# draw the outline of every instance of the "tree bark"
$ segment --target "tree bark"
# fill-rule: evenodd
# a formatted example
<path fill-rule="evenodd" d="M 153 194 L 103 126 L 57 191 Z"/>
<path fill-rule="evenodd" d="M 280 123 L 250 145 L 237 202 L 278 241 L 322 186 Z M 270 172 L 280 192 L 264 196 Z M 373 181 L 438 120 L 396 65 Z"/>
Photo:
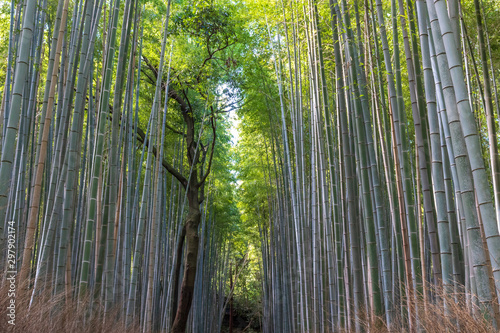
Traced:
<path fill-rule="evenodd" d="M 188 193 L 189 211 L 185 224 L 186 232 L 186 250 L 184 262 L 184 274 L 180 291 L 180 296 L 174 321 L 171 331 L 173 333 L 181 333 L 185 332 L 188 317 L 192 301 L 195 282 L 198 251 L 199 245 L 198 227 L 201 219 L 201 214 L 199 208 L 198 194 L 199 190 L 199 186 L 193 186 L 187 189 Z M 195 180 L 195 173 L 194 171 L 191 180 Z"/>
<path fill-rule="evenodd" d="M 176 250 L 176 262 L 174 276 L 173 286 L 174 290 L 173 301 L 172 305 L 178 305 L 178 295 L 179 293 L 177 288 L 180 275 L 182 251 L 183 251 L 186 232 L 186 227 L 184 226 L 181 232 L 181 235 Z M 172 313 L 171 316 L 170 322 L 173 324 L 174 319 L 175 321 L 174 313 Z"/>

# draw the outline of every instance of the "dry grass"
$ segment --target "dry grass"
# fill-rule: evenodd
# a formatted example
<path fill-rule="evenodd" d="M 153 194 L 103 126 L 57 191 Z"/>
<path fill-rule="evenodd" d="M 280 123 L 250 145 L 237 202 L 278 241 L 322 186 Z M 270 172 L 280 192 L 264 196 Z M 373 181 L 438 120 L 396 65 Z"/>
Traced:
<path fill-rule="evenodd" d="M 121 325 L 122 321 L 118 321 L 112 319 L 118 318 L 118 311 L 114 310 L 109 317 L 113 318 L 104 322 L 102 318 L 102 308 L 98 305 L 94 305 L 94 311 L 90 312 L 87 310 L 89 302 L 83 302 L 79 308 L 76 301 L 65 302 L 65 294 L 55 297 L 51 297 L 51 292 L 47 291 L 39 297 L 38 301 L 32 305 L 28 312 L 28 307 L 30 295 L 26 293 L 22 293 L 19 285 L 17 288 L 16 299 L 15 322 L 15 326 L 9 324 L 8 307 L 11 298 L 8 297 L 8 283 L 6 283 L 0 289 L 0 332 L 41 333 L 50 332 L 93 333 L 104 332 L 115 333 L 141 332 L 137 325 L 132 325 L 127 330 Z"/>
<path fill-rule="evenodd" d="M 94 304 L 94 308 L 91 313 L 87 310 L 89 302 L 82 302 L 83 306 L 78 307 L 77 301 L 72 301 L 66 304 L 64 295 L 51 298 L 51 292 L 47 291 L 39 297 L 38 302 L 34 303 L 28 312 L 29 295 L 23 296 L 18 285 L 16 300 L 16 308 L 15 327 L 8 323 L 8 307 L 10 299 L 8 295 L 8 282 L 0 290 L 0 332 L 45 333 L 45 332 L 96 333 L 101 332 L 118 333 L 141 332 L 137 323 L 126 330 L 122 325 L 122 321 L 112 320 L 119 317 L 118 310 L 113 311 L 109 317 L 114 318 L 104 322 L 102 318 L 102 306 Z M 480 311 L 476 308 L 468 309 L 465 302 L 465 294 L 448 294 L 441 291 L 435 291 L 436 298 L 440 302 L 425 302 L 421 299 L 417 305 L 420 310 L 419 321 L 422 330 L 426 332 L 465 332 L 484 333 L 497 332 L 491 324 L 479 315 Z M 381 318 L 373 322 L 365 321 L 361 323 L 367 332 L 383 333 L 388 332 L 409 332 L 408 326 L 399 314 L 395 319 L 390 331 Z M 442 305 L 445 301 L 447 305 L 446 310 Z"/>
<path fill-rule="evenodd" d="M 419 310 L 418 320 L 421 330 L 425 332 L 467 332 L 482 333 L 499 332 L 494 327 L 490 321 L 481 316 L 481 311 L 476 305 L 472 305 L 472 309 L 468 309 L 465 299 L 465 293 L 460 293 L 456 294 L 444 292 L 443 289 L 435 289 L 433 291 L 435 302 L 424 301 L 422 296 L 415 304 Z M 402 320 L 401 313 L 397 314 L 390 331 L 385 323 L 385 318 L 377 318 L 377 325 L 373 325 L 373 322 L 363 322 L 362 325 L 367 332 L 383 333 L 388 332 L 410 332 L 407 319 Z M 412 318 L 414 323 L 417 321 L 414 314 Z M 407 315 L 407 310 L 403 312 Z M 446 307 L 442 306 L 446 303 Z"/>

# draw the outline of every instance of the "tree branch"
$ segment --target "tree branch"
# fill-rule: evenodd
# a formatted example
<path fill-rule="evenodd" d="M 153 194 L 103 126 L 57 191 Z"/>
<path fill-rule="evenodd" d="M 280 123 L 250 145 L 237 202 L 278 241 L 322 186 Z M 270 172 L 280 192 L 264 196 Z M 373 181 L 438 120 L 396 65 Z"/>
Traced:
<path fill-rule="evenodd" d="M 162 163 L 163 167 L 173 175 L 186 189 L 187 185 L 187 179 L 164 159 L 163 158 Z M 137 127 L 137 140 L 141 143 L 145 145 L 147 148 L 149 145 L 149 141 L 145 138 L 146 136 L 144 132 L 141 128 Z M 113 114 L 113 109 L 111 105 L 109 105 L 109 113 L 108 117 L 112 120 Z M 156 147 L 152 147 L 153 154 L 156 158 L 157 156 L 157 151 Z"/>
<path fill-rule="evenodd" d="M 174 128 L 167 124 L 165 124 L 166 128 L 167 128 L 171 131 L 176 134 L 183 135 L 181 136 L 186 137 L 186 134 L 185 133 L 175 129 Z"/>
<path fill-rule="evenodd" d="M 186 188 L 188 183 L 186 178 L 178 171 L 172 166 L 164 159 L 163 158 L 162 163 L 163 167 L 170 173 Z M 142 143 L 147 147 L 149 146 L 149 141 L 145 139 L 145 134 L 143 130 L 139 128 L 137 128 L 137 137 L 138 141 Z M 153 146 L 152 150 L 155 157 L 157 157 L 157 151 L 156 147 Z"/>
<path fill-rule="evenodd" d="M 210 172 L 213 159 L 214 150 L 216 139 L 216 124 L 214 120 L 215 118 L 213 107 L 211 106 L 212 115 L 211 120 L 213 134 L 213 138 L 210 156 L 209 161 L 205 175 L 201 178 L 199 184 L 198 182 L 197 186 L 202 186 L 206 180 Z"/>

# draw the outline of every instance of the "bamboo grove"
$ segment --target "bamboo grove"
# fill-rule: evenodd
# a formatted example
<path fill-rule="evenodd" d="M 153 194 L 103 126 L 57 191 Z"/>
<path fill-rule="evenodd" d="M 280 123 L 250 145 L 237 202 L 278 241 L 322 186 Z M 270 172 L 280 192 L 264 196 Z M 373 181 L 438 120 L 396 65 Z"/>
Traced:
<path fill-rule="evenodd" d="M 252 303 L 256 323 L 244 326 L 266 332 L 320 332 L 376 330 L 429 331 L 429 313 L 439 308 L 447 330 L 468 330 L 456 309 L 491 330 L 500 328 L 500 163 L 497 128 L 500 117 L 498 97 L 500 6 L 491 0 L 287 0 L 265 1 L 13 0 L 2 3 L 0 78 L 4 80 L 0 110 L 0 267 L 3 289 L 14 272 L 17 280 L 18 309 L 27 319 L 37 306 L 47 306 L 49 323 L 64 308 L 76 303 L 76 313 L 51 327 L 55 331 L 68 331 L 72 319 L 82 331 L 92 329 L 94 319 L 120 331 L 167 332 L 233 332 L 234 303 Z M 237 129 L 239 139 L 230 140 Z"/>
<path fill-rule="evenodd" d="M 260 224 L 263 274 L 263 327 L 270 332 L 293 331 L 321 332 L 345 329 L 356 331 L 378 328 L 383 321 L 391 331 L 468 330 L 456 311 L 457 307 L 498 329 L 499 219 L 498 166 L 498 97 L 495 78 L 498 68 L 491 57 L 491 44 L 483 16 L 485 11 L 480 1 L 365 1 L 330 0 L 322 2 L 276 2 L 270 11 L 275 19 L 265 21 L 269 39 L 268 86 L 264 85 L 266 100 L 260 107 L 268 109 L 269 119 L 245 108 L 241 112 L 245 120 L 241 127 L 244 150 L 258 149 L 264 157 L 246 159 L 264 169 L 259 176 L 243 169 L 249 179 L 260 179 L 265 194 L 256 202 L 246 198 Z M 261 130 L 259 139 L 252 138 L 254 129 L 245 130 L 256 119 L 270 125 Z M 430 309 L 443 309 L 441 320 L 450 324 L 428 323 Z M 462 5 L 472 9 L 474 16 L 465 23 Z M 251 183 L 242 176 L 243 191 L 250 191 Z M 468 28 L 477 32 L 477 41 L 467 32 Z"/>
<path fill-rule="evenodd" d="M 187 325 L 191 331 L 220 331 L 227 302 L 226 291 L 230 245 L 223 227 L 216 228 L 221 209 L 214 206 L 214 180 L 208 177 L 213 165 L 220 178 L 228 178 L 223 159 L 214 157 L 218 133 L 226 137 L 218 143 L 222 151 L 227 143 L 227 120 L 223 115 L 227 108 L 211 87 L 180 78 L 187 75 L 172 67 L 174 40 L 195 34 L 197 26 L 189 27 L 189 19 L 210 18 L 214 25 L 204 30 L 214 37 L 206 43 L 205 62 L 198 64 L 198 77 L 214 75 L 207 62 L 234 43 L 223 8 L 205 6 L 196 16 L 186 4 L 175 10 L 175 28 L 170 24 L 171 2 L 153 4 L 136 1 L 11 1 L 7 69 L 2 108 L 2 146 L 0 210 L 2 243 L 2 272 L 17 272 L 18 293 L 25 301 L 17 307 L 31 309 L 53 297 L 64 295 L 54 311 L 77 300 L 83 329 L 97 313 L 101 321 L 124 328 L 140 327 L 144 331 L 161 331 L 184 332 Z M 158 21 L 147 22 L 150 34 L 152 23 L 159 26 L 156 36 L 147 36 L 158 41 L 158 55 L 144 47 L 145 18 Z M 64 325 L 50 329 L 66 331 Z"/>

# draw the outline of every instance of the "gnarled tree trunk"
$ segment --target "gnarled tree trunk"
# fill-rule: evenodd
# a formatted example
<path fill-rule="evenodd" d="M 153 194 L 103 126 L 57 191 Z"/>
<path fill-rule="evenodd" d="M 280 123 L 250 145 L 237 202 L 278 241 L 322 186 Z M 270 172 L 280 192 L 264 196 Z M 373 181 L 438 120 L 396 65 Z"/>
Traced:
<path fill-rule="evenodd" d="M 199 244 L 198 228 L 201 218 L 201 213 L 199 207 L 199 189 L 196 185 L 188 189 L 189 212 L 187 216 L 185 224 L 186 230 L 186 250 L 184 262 L 184 274 L 180 290 L 180 296 L 174 321 L 171 331 L 173 333 L 178 333 L 185 332 L 188 317 L 192 301 L 195 282 Z M 195 173 L 192 173 L 191 183 L 196 180 Z"/>

